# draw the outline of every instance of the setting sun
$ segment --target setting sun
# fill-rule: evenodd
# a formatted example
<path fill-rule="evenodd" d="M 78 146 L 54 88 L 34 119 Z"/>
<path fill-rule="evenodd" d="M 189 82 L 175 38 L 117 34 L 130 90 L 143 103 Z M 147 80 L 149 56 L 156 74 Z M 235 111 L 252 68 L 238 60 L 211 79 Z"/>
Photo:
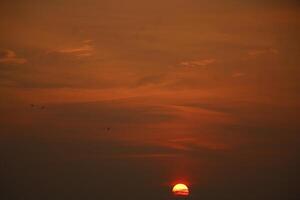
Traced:
<path fill-rule="evenodd" d="M 187 196 L 189 195 L 189 190 L 187 186 L 185 184 L 179 183 L 180 184 L 176 184 L 173 188 L 172 191 L 174 195 Z"/>

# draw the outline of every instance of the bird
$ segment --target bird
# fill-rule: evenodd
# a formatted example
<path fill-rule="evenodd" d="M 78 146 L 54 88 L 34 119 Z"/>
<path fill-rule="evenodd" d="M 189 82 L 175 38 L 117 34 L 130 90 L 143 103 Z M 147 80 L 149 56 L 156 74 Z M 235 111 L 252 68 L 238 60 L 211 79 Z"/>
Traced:
<path fill-rule="evenodd" d="M 46 108 L 46 106 L 44 105 L 40 105 L 30 104 L 30 107 L 33 108 L 42 109 L 42 110 Z"/>

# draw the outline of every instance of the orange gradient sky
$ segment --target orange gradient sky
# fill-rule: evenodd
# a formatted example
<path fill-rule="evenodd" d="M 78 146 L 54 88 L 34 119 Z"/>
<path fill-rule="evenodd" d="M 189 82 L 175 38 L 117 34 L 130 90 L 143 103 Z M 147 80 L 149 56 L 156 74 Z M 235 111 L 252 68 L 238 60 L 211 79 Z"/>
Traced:
<path fill-rule="evenodd" d="M 225 199 L 230 195 L 234 199 L 284 199 L 295 193 L 294 186 L 297 182 L 299 158 L 300 63 L 300 3 L 295 0 L 254 0 L 228 1 L 214 0 L 159 0 L 146 1 L 140 0 L 44 0 L 3 0 L 0 4 L 0 144 L 4 163 L 2 171 L 7 198 L 14 199 L 24 196 L 33 199 L 44 198 L 46 193 L 56 200 L 60 193 L 64 199 L 96 199 L 102 195 L 94 188 L 102 187 L 111 192 L 106 194 L 105 199 L 121 199 L 116 190 L 125 182 L 131 182 L 119 192 L 126 196 L 125 191 L 133 188 L 139 191 L 130 199 L 162 199 L 165 187 L 177 180 L 189 181 L 193 186 L 194 198 Z M 17 180 L 22 180 L 27 186 L 14 185 Z M 156 190 L 157 194 L 149 195 L 149 190 Z M 247 187 L 252 189 L 253 194 L 247 194 Z M 40 189 L 38 193 L 31 192 L 34 188 Z M 88 184 L 82 188 L 82 180 Z"/>

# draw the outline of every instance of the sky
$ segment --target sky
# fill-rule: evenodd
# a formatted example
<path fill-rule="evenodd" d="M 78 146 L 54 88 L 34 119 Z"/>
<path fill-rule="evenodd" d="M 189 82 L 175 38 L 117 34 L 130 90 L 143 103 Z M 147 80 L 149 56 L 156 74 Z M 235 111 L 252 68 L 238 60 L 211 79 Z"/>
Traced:
<path fill-rule="evenodd" d="M 299 195 L 300 173 L 300 122 L 300 3 L 296 0 L 151 0 L 1 0 L 0 7 L 0 198 L 4 200 L 43 199 L 81 199 L 94 200 L 98 199 L 117 200 L 121 199 L 172 200 L 171 188 L 175 183 L 181 182 L 189 185 L 190 199 L 219 200 L 269 200 L 296 199 Z"/>

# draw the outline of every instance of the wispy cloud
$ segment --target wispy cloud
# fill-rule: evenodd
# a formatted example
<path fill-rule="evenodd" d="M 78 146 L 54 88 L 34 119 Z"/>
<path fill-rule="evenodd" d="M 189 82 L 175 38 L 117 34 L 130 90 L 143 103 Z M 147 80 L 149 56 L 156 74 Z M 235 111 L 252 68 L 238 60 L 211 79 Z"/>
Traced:
<path fill-rule="evenodd" d="M 233 79 L 234 78 L 236 78 L 240 77 L 245 76 L 245 73 L 240 72 L 236 72 L 232 74 Z"/>
<path fill-rule="evenodd" d="M 62 48 L 57 50 L 58 53 L 72 55 L 80 58 L 81 57 L 88 57 L 92 55 L 93 55 L 95 49 L 94 48 L 92 44 L 91 45 L 92 40 L 85 40 L 79 45 L 75 47 L 68 47 Z"/>
<path fill-rule="evenodd" d="M 0 63 L 9 64 L 23 64 L 27 62 L 28 61 L 24 58 L 21 58 L 17 56 L 15 52 L 11 50 L 0 50 Z"/>
<path fill-rule="evenodd" d="M 201 60 L 185 61 L 180 63 L 180 65 L 187 67 L 204 67 L 211 64 L 215 63 L 217 61 L 214 59 L 199 59 Z"/>
<path fill-rule="evenodd" d="M 266 54 L 277 54 L 280 52 L 277 49 L 273 48 L 269 48 L 265 49 L 253 49 L 248 51 L 247 54 L 250 57 L 255 57 L 260 56 Z"/>
<path fill-rule="evenodd" d="M 176 138 L 176 137 L 163 142 L 157 142 L 157 144 L 163 146 L 161 147 L 169 148 L 178 153 L 179 152 L 188 152 L 186 151 L 192 152 L 204 150 L 207 151 L 218 151 L 227 150 L 233 147 L 230 146 L 230 145 L 223 142 L 217 141 L 215 139 L 203 138 L 202 139 L 194 137 L 186 137 Z"/>

